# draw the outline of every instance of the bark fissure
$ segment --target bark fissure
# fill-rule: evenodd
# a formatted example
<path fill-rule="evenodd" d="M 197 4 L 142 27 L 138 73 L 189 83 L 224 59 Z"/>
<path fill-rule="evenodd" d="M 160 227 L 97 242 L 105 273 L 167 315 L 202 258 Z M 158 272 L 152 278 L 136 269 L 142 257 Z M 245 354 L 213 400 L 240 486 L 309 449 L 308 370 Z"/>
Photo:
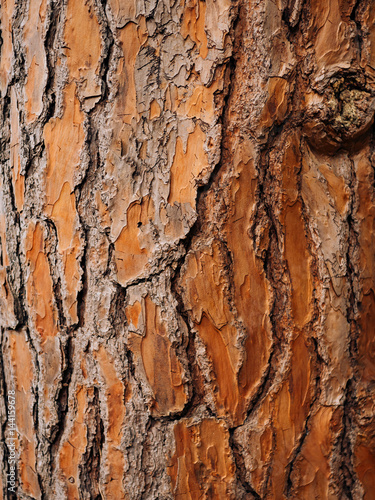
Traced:
<path fill-rule="evenodd" d="M 3 349 L 0 349 L 0 378 L 1 384 L 0 388 L 3 401 L 3 405 L 1 414 L 2 418 L 1 429 L 1 433 L 3 456 L 4 463 L 5 465 L 3 475 L 10 474 L 9 454 L 10 450 L 8 448 L 6 441 L 6 431 L 8 419 L 7 402 L 7 394 L 8 396 L 7 385 L 4 370 L 4 364 Z M 10 498 L 10 500 L 16 499 L 16 495 L 8 491 L 5 484 L 3 486 L 3 493 L 6 498 Z M 4 340 L 4 331 L 1 327 L 1 346 L 3 346 Z"/>
<path fill-rule="evenodd" d="M 357 384 L 357 368 L 358 350 L 357 343 L 360 333 L 360 328 L 357 322 L 359 306 L 359 278 L 357 269 L 359 265 L 358 258 L 358 249 L 360 245 L 358 231 L 354 220 L 356 207 L 355 192 L 357 183 L 355 162 L 351 158 L 350 203 L 347 220 L 349 233 L 348 238 L 348 246 L 346 256 L 346 261 L 349 284 L 349 293 L 348 302 L 350 306 L 347 309 L 347 321 L 350 326 L 350 338 L 348 348 L 349 352 L 349 356 L 353 371 L 352 376 L 347 382 L 344 395 L 343 408 L 341 443 L 341 451 L 342 461 L 340 466 L 343 476 L 343 492 L 347 495 L 349 499 L 355 498 L 354 488 L 356 484 L 357 480 L 353 462 L 353 446 L 352 435 L 354 422 L 352 416 L 352 410 L 357 404 L 355 393 L 355 388 Z M 357 4 L 353 11 L 357 9 Z"/>
<path fill-rule="evenodd" d="M 357 31 L 356 37 L 356 41 L 358 45 L 359 57 L 360 59 L 361 57 L 363 43 L 362 28 L 360 20 L 358 18 L 358 14 L 363 3 L 361 0 L 356 0 L 351 12 L 350 17 L 351 20 L 355 22 Z"/>
<path fill-rule="evenodd" d="M 43 125 L 47 123 L 49 119 L 55 115 L 56 107 L 55 84 L 56 72 L 55 74 L 56 58 L 56 53 L 55 43 L 57 43 L 57 34 L 61 20 L 62 4 L 61 0 L 51 0 L 48 6 L 47 17 L 48 15 L 47 27 L 44 42 L 45 51 L 47 59 L 47 76 L 44 94 L 43 105 L 43 110 L 40 117 L 40 123 Z M 44 150 L 45 145 L 44 141 L 40 141 L 42 150 Z"/>
<path fill-rule="evenodd" d="M 102 495 L 100 491 L 99 478 L 101 467 L 101 457 L 105 438 L 103 422 L 100 416 L 99 393 L 98 388 L 94 387 L 92 399 L 89 404 L 86 414 L 90 420 L 87 429 L 87 438 L 88 444 L 80 466 L 80 482 L 82 490 L 82 498 L 89 500 L 102 500 Z"/>
<path fill-rule="evenodd" d="M 12 261 L 6 271 L 10 289 L 13 296 L 15 313 L 17 320 L 16 328 L 20 328 L 26 324 L 25 311 L 25 291 L 23 275 L 23 269 L 20 260 L 21 251 L 20 238 L 20 222 L 18 213 L 15 206 L 14 194 L 10 182 L 4 182 L 3 187 L 4 194 L 7 199 L 9 208 L 7 212 L 6 222 L 9 232 L 11 227 L 16 228 L 15 233 L 15 237 L 12 243 L 12 247 L 8 247 L 9 243 L 7 240 L 7 251 L 13 257 Z M 10 174 L 2 176 L 6 181 Z"/>
<path fill-rule="evenodd" d="M 74 355 L 75 353 L 73 337 L 71 331 L 60 345 L 62 360 L 61 380 L 55 397 L 58 417 L 58 424 L 51 429 L 50 446 L 49 450 L 50 454 L 51 473 L 55 471 L 57 466 L 56 460 L 58 451 L 68 422 L 67 420 L 69 415 L 69 402 L 72 396 L 72 390 L 71 385 L 74 366 Z"/>
<path fill-rule="evenodd" d="M 292 456 L 286 468 L 286 472 L 285 493 L 288 497 L 293 491 L 294 486 L 293 484 L 292 475 L 294 471 L 294 467 L 298 460 L 309 432 L 310 428 L 309 424 L 314 414 L 314 410 L 315 410 L 319 401 L 320 392 L 320 377 L 321 376 L 317 375 L 314 381 L 316 390 L 309 409 L 308 414 L 305 420 L 303 429 L 297 441 L 295 450 L 293 451 Z"/>
<path fill-rule="evenodd" d="M 66 331 L 66 318 L 64 313 L 62 291 L 61 281 L 61 277 L 52 272 L 51 271 L 51 275 L 53 279 L 53 294 L 55 302 L 57 309 L 59 326 L 62 331 Z M 58 242 L 58 234 L 56 226 L 52 219 L 46 219 L 46 222 L 49 234 L 48 241 L 54 244 L 50 252 L 47 253 L 47 257 L 49 261 L 49 266 L 51 270 L 55 268 L 56 264 L 56 260 L 53 261 L 52 258 L 56 256 L 57 252 Z M 38 221 L 40 224 L 41 220 Z"/>

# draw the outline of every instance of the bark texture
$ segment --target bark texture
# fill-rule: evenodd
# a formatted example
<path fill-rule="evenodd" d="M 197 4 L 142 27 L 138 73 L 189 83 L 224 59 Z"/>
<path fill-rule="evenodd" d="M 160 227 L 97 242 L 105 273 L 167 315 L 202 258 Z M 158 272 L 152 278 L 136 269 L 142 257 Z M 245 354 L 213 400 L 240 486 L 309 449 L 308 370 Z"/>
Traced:
<path fill-rule="evenodd" d="M 39 499 L 375 499 L 375 431 L 374 412 L 375 362 L 375 181 L 374 177 L 375 45 L 375 6 L 372 0 L 180 0 L 2 0 L 1 5 L 0 89 L 1 93 L 0 278 L 1 346 L 0 360 L 1 484 L 2 498 Z M 17 467 L 16 493 L 9 490 L 11 420 L 8 396 L 15 390 Z"/>

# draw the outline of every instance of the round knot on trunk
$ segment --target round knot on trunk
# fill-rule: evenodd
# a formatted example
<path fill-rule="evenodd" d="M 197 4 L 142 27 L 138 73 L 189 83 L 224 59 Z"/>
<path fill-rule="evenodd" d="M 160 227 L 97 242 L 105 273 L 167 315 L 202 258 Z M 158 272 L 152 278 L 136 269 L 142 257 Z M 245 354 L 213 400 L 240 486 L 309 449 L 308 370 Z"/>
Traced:
<path fill-rule="evenodd" d="M 305 136 L 312 147 L 323 153 L 332 154 L 341 148 L 348 149 L 354 149 L 363 142 L 363 138 L 373 124 L 375 107 L 375 94 L 372 89 L 361 86 L 356 86 L 356 82 L 351 81 L 343 77 L 330 82 L 321 94 L 315 93 L 307 97 L 303 130 Z"/>

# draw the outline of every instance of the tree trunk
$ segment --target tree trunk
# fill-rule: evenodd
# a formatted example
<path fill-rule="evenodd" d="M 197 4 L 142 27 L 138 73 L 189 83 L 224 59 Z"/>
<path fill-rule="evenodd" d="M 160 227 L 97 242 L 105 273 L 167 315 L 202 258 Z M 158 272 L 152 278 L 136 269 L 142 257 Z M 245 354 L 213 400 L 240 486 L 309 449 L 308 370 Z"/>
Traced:
<path fill-rule="evenodd" d="M 270 0 L 234 3 L 229 0 L 156 1 L 106 0 L 3 0 L 1 6 L 1 45 L 0 76 L 1 103 L 0 296 L 1 323 L 0 418 L 3 498 L 64 499 L 375 499 L 375 430 L 373 396 L 375 377 L 375 200 L 373 119 L 375 107 L 375 4 L 369 0 Z"/>

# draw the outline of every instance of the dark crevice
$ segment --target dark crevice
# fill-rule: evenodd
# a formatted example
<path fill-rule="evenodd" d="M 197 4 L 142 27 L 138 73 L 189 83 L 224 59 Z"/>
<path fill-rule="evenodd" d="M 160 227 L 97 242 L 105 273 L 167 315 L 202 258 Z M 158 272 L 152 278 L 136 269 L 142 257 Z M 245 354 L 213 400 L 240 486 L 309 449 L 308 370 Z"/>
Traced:
<path fill-rule="evenodd" d="M 84 235 L 83 244 L 83 249 L 80 261 L 79 262 L 81 269 L 82 273 L 80 281 L 81 283 L 81 287 L 77 294 L 77 305 L 78 325 L 76 328 L 81 328 L 84 326 L 86 305 L 86 301 L 88 290 L 88 272 L 87 268 L 88 264 L 88 240 L 89 230 L 85 223 L 81 219 L 80 224 L 81 229 Z"/>
<path fill-rule="evenodd" d="M 0 347 L 0 389 L 3 401 L 2 412 L 4 411 L 4 419 L 1 424 L 1 437 L 3 448 L 3 461 L 4 473 L 2 470 L 3 477 L 4 479 L 4 474 L 10 474 L 10 465 L 8 461 L 10 453 L 5 438 L 6 431 L 8 420 L 8 389 L 5 376 L 4 369 L 3 349 L 4 343 L 4 330 L 5 329 L 1 328 Z M 3 479 L 3 491 L 5 492 L 4 497 L 10 500 L 17 500 L 16 494 L 8 490 L 6 482 Z M 17 483 L 17 476 L 16 478 L 16 485 Z"/>
<path fill-rule="evenodd" d="M 302 8 L 305 0 L 288 0 L 286 6 L 283 11 L 282 18 L 287 25 L 291 31 L 295 31 L 298 27 L 299 22 L 301 15 Z"/>
<path fill-rule="evenodd" d="M 130 374 L 132 379 L 138 382 L 137 380 L 135 371 L 136 371 L 135 367 L 135 363 L 133 359 L 133 354 L 131 350 L 130 349 L 126 349 L 125 353 L 127 360 L 128 366 L 128 370 Z M 122 381 L 127 383 L 129 382 L 127 381 Z M 130 381 L 130 376 L 129 379 Z M 139 387 L 139 382 L 138 385 Z"/>
<path fill-rule="evenodd" d="M 348 298 L 349 306 L 346 311 L 347 321 L 350 326 L 349 353 L 350 361 L 353 372 L 352 376 L 347 382 L 345 390 L 345 395 L 343 404 L 342 431 L 340 439 L 340 454 L 341 460 L 340 469 L 343 479 L 342 490 L 349 500 L 355 497 L 354 489 L 357 479 L 354 467 L 353 458 L 353 444 L 350 437 L 354 424 L 352 414 L 352 409 L 358 406 L 355 394 L 355 390 L 357 375 L 356 371 L 358 354 L 358 350 L 357 341 L 360 334 L 360 327 L 357 321 L 359 306 L 358 298 L 360 289 L 357 267 L 357 252 L 360 247 L 359 240 L 359 236 L 354 218 L 356 200 L 355 191 L 357 182 L 356 175 L 356 169 L 354 161 L 351 158 L 350 201 L 347 220 L 349 234 L 347 251 L 346 256 L 347 276 L 349 284 L 349 294 Z"/>
<path fill-rule="evenodd" d="M 80 279 L 81 287 L 77 294 L 77 303 L 78 327 L 83 327 L 85 318 L 86 301 L 88 290 L 88 257 L 90 230 L 90 224 L 85 215 L 85 208 L 89 214 L 93 211 L 93 206 L 91 192 L 91 187 L 95 179 L 100 161 L 98 139 L 98 131 L 94 126 L 93 114 L 88 113 L 85 123 L 85 142 L 84 146 L 86 149 L 87 163 L 82 178 L 79 183 L 75 185 L 74 191 L 79 222 L 79 226 L 81 230 L 81 235 L 82 253 L 79 262 L 82 274 Z"/>
<path fill-rule="evenodd" d="M 72 377 L 72 373 L 74 364 L 74 346 L 72 338 L 72 333 L 71 331 L 63 345 L 62 341 L 60 345 L 61 349 L 62 363 L 63 368 L 62 369 L 61 380 L 55 397 L 55 401 L 58 418 L 58 422 L 51 431 L 50 450 L 51 462 L 53 472 L 57 465 L 56 462 L 57 454 L 67 423 L 70 396 L 70 385 Z"/>
<path fill-rule="evenodd" d="M 350 441 L 349 434 L 352 429 L 353 423 L 351 415 L 351 411 L 353 404 L 356 405 L 354 391 L 354 385 L 352 380 L 348 380 L 345 391 L 345 398 L 343 404 L 342 432 L 340 438 L 340 453 L 341 461 L 340 470 L 342 474 L 342 493 L 350 500 L 354 500 L 353 491 L 355 483 L 354 476 L 353 458 L 352 445 Z"/>
<path fill-rule="evenodd" d="M 48 230 L 48 237 L 46 241 L 53 243 L 53 247 L 50 251 L 46 251 L 46 255 L 48 260 L 50 270 L 50 274 L 53 284 L 53 293 L 56 307 L 58 315 L 59 326 L 62 330 L 66 328 L 66 320 L 64 312 L 63 303 L 61 280 L 60 276 L 55 277 L 57 276 L 53 271 L 56 266 L 56 262 L 52 261 L 52 256 L 59 255 L 58 249 L 58 235 L 57 228 L 55 224 L 52 219 L 46 219 L 45 223 L 46 223 Z"/>
<path fill-rule="evenodd" d="M 363 38 L 362 27 L 361 22 L 359 18 L 359 9 L 362 3 L 363 3 L 362 0 L 356 0 L 356 2 L 354 6 L 350 15 L 350 19 L 355 22 L 357 29 L 357 33 L 355 39 L 356 44 L 357 44 L 359 55 L 359 59 L 360 61 L 361 57 L 363 46 Z"/>
<path fill-rule="evenodd" d="M 166 261 L 160 263 L 161 267 L 156 270 L 158 271 L 154 271 L 148 274 L 144 277 L 136 278 L 130 280 L 125 284 L 127 285 L 119 285 L 126 290 L 131 287 L 134 287 L 142 284 L 149 283 L 154 279 L 162 275 L 168 269 L 170 269 L 171 259 L 169 259 L 173 256 L 174 252 L 173 252 Z"/>
<path fill-rule="evenodd" d="M 99 165 L 100 160 L 99 156 L 98 137 L 98 132 L 95 128 L 92 117 L 89 114 L 84 123 L 85 133 L 84 143 L 81 154 L 83 150 L 87 156 L 88 160 L 79 182 L 74 185 L 74 192 L 76 200 L 76 205 L 79 209 L 80 203 L 89 203 L 93 199 L 89 196 L 81 196 L 84 194 L 86 195 L 90 188 L 89 186 L 90 182 L 94 180 L 97 169 L 97 165 Z"/>
<path fill-rule="evenodd" d="M 127 325 L 127 319 L 125 311 L 127 294 L 127 289 L 116 283 L 116 290 L 112 298 L 109 314 L 109 319 L 113 332 L 113 337 L 117 335 L 117 333 L 122 331 Z M 138 380 L 136 374 L 136 362 L 132 351 L 125 343 L 122 349 L 124 349 L 123 353 L 126 359 L 126 363 L 127 377 L 122 377 L 122 381 L 124 388 L 124 403 L 127 399 L 127 393 L 129 384 L 131 385 L 136 384 L 141 394 L 142 390 L 141 384 Z"/>
<path fill-rule="evenodd" d="M 67 327 L 66 326 L 65 316 L 63 310 L 63 302 L 61 288 L 61 279 L 59 276 L 55 281 L 54 279 L 53 288 L 53 293 L 58 313 L 59 321 L 60 326 L 63 328 Z"/>
<path fill-rule="evenodd" d="M 320 394 L 321 393 L 320 386 L 320 377 L 321 376 L 317 375 L 314 382 L 315 382 L 316 391 L 310 405 L 309 411 L 304 423 L 303 429 L 298 439 L 298 444 L 293 452 L 291 457 L 286 468 L 286 475 L 287 477 L 285 485 L 285 490 L 286 498 L 291 498 L 293 486 L 292 476 L 294 469 L 295 464 L 296 464 L 300 455 L 302 448 L 307 437 L 309 432 L 309 422 L 313 415 L 313 411 L 316 404 L 319 400 Z"/>
<path fill-rule="evenodd" d="M 26 333 L 28 342 L 30 346 L 33 355 L 36 368 L 36 376 L 35 387 L 33 390 L 34 399 L 33 410 L 33 422 L 35 431 L 36 445 L 36 449 L 38 450 L 40 446 L 40 435 L 38 431 L 40 422 L 39 407 L 39 390 L 38 392 L 41 369 L 40 367 L 38 353 L 31 336 L 30 332 L 28 328 L 26 328 Z M 46 499 L 46 494 L 44 489 L 43 478 L 41 473 L 36 462 L 36 471 L 38 482 L 40 489 L 42 500 Z"/>
<path fill-rule="evenodd" d="M 10 247 L 10 243 L 7 239 L 7 252 L 9 256 L 10 265 L 6 268 L 7 280 L 12 294 L 14 305 L 14 310 L 17 321 L 16 328 L 20 328 L 26 325 L 27 318 L 26 315 L 25 298 L 26 294 L 24 283 L 23 271 L 20 260 L 21 253 L 20 234 L 20 218 L 16 206 L 14 193 L 11 178 L 11 172 L 8 170 L 7 175 L 3 175 L 3 191 L 4 195 L 8 200 L 11 210 L 7 210 L 6 215 L 6 226 L 7 234 L 15 233 L 15 248 Z"/>
<path fill-rule="evenodd" d="M 116 283 L 116 290 L 112 299 L 110 307 L 108 316 L 113 330 L 113 336 L 117 336 L 117 333 L 122 331 L 127 324 L 127 320 L 125 312 L 126 296 L 127 296 L 126 289 L 120 285 Z"/>
<path fill-rule="evenodd" d="M 100 69 L 99 73 L 103 84 L 101 102 L 106 103 L 109 97 L 108 77 L 111 65 L 110 63 L 113 57 L 114 50 L 115 46 L 115 40 L 114 35 L 110 27 L 109 20 L 106 13 L 107 7 L 107 0 L 97 0 L 97 3 L 100 8 L 102 18 L 100 22 L 106 24 L 102 30 L 102 40 L 105 47 L 104 54 L 102 54 Z"/>
<path fill-rule="evenodd" d="M 114 243 L 110 242 L 108 248 L 108 255 L 106 269 L 103 275 L 105 277 L 109 276 L 111 273 L 111 262 L 112 264 L 115 249 L 114 247 Z"/>
<path fill-rule="evenodd" d="M 100 478 L 102 452 L 105 439 L 104 428 L 103 422 L 100 415 L 100 407 L 99 388 L 93 387 L 93 394 L 88 393 L 88 406 L 85 413 L 86 417 L 87 441 L 86 450 L 82 457 L 79 467 L 80 489 L 80 494 L 84 500 L 102 500 L 99 484 Z"/>
<path fill-rule="evenodd" d="M 274 367 L 275 363 L 278 359 L 280 354 L 280 347 L 275 341 L 272 345 L 267 363 L 266 369 L 264 373 L 261 378 L 260 383 L 257 389 L 253 395 L 247 410 L 246 417 L 245 421 L 253 414 L 254 410 L 258 408 L 267 395 L 268 391 L 272 384 L 276 373 L 276 369 Z"/>
<path fill-rule="evenodd" d="M 251 497 L 246 496 L 246 499 L 250 499 L 261 500 L 261 497 L 251 485 L 246 478 L 246 468 L 244 460 L 242 451 L 240 446 L 233 437 L 234 429 L 230 429 L 229 445 L 232 451 L 236 467 L 236 471 L 239 482 L 244 489 L 247 495 L 251 495 Z"/>
<path fill-rule="evenodd" d="M 51 0 L 50 7 L 47 12 L 48 19 L 47 30 L 44 43 L 47 60 L 47 72 L 48 70 L 46 85 L 44 92 L 43 109 L 40 119 L 40 123 L 43 125 L 48 122 L 48 120 L 54 116 L 56 110 L 55 81 L 55 67 L 57 58 L 56 55 L 57 48 L 54 46 L 57 39 L 57 33 L 61 18 L 63 8 L 63 4 L 62 0 Z M 41 142 L 42 148 L 44 148 L 44 141 Z"/>

